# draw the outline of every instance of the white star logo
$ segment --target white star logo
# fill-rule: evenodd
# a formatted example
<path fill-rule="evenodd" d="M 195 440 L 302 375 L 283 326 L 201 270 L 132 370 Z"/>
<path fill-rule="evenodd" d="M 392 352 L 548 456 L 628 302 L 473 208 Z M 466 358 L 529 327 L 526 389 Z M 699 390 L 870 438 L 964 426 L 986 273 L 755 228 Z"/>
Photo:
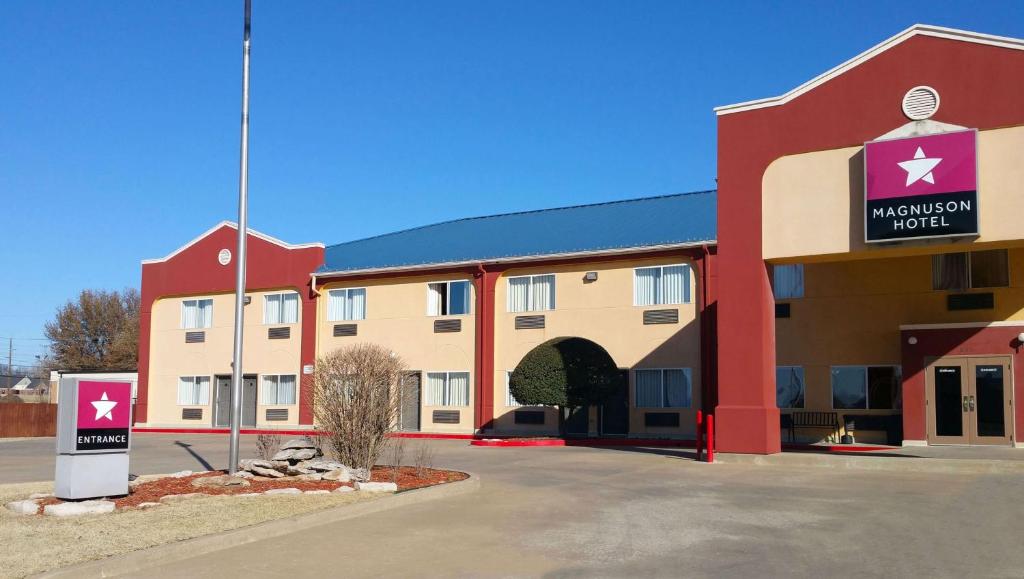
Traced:
<path fill-rule="evenodd" d="M 101 418 L 105 418 L 112 421 L 113 420 L 112 413 L 113 408 L 119 403 L 116 401 L 110 401 L 106 392 L 103 392 L 100 400 L 90 402 L 96 410 L 96 414 L 94 420 L 98 420 Z"/>
<path fill-rule="evenodd" d="M 933 184 L 935 183 L 932 171 L 942 160 L 942 158 L 927 158 L 921 147 L 918 147 L 913 159 L 898 163 L 899 166 L 907 172 L 906 187 L 920 180 Z"/>

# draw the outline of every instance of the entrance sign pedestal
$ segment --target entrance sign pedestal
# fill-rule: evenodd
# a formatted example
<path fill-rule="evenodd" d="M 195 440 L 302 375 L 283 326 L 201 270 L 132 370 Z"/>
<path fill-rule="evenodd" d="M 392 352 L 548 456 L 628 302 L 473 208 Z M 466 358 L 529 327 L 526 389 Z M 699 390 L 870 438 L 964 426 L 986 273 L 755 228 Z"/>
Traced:
<path fill-rule="evenodd" d="M 127 381 L 98 381 L 77 379 L 61 387 L 58 406 L 57 455 L 55 475 L 55 497 L 63 499 L 84 499 L 128 494 L 129 456 L 131 433 L 131 383 Z"/>

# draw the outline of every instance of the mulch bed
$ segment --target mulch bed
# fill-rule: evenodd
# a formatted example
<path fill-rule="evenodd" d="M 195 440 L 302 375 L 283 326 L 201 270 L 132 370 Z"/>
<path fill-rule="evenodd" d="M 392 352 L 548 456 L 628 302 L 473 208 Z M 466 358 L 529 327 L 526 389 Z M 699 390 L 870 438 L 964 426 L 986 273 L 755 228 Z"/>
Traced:
<path fill-rule="evenodd" d="M 162 496 L 195 493 L 211 495 L 230 495 L 248 493 L 259 493 L 278 488 L 296 488 L 303 491 L 314 490 L 325 490 L 332 491 L 342 486 L 353 486 L 352 483 L 340 483 L 333 481 L 302 481 L 291 478 L 273 479 L 247 479 L 251 486 L 225 487 L 195 487 L 190 482 L 195 479 L 225 474 L 225 471 L 212 471 L 179 478 L 168 477 L 143 483 L 130 490 L 129 495 L 113 499 L 116 509 L 135 507 L 144 502 L 158 502 Z M 422 469 L 422 473 L 415 467 L 400 467 L 396 481 L 394 468 L 386 466 L 377 466 L 371 470 L 371 482 L 396 482 L 399 492 L 463 480 L 469 477 L 466 473 L 456 471 L 436 469 Z M 56 498 L 49 498 L 38 502 L 41 506 L 64 502 Z"/>

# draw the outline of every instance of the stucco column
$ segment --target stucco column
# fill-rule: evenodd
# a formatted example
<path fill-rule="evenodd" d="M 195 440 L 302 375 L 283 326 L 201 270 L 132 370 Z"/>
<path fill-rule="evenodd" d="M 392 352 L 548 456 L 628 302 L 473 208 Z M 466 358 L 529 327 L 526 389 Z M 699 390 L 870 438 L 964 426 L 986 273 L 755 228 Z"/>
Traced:
<path fill-rule="evenodd" d="M 299 421 L 299 425 L 311 425 L 315 422 L 312 404 L 312 375 L 306 375 L 302 368 L 306 365 L 315 365 L 316 353 L 317 311 L 317 300 L 311 286 L 304 288 L 297 288 L 302 297 L 301 322 L 300 367 L 298 384 Z"/>
<path fill-rule="evenodd" d="M 475 384 L 474 427 L 479 432 L 493 429 L 494 403 L 494 359 L 495 291 L 497 281 L 500 275 L 500 271 L 490 271 L 481 265 L 474 276 L 474 288 L 476 293 L 475 364 Z"/>
<path fill-rule="evenodd" d="M 137 361 L 137 396 L 133 419 L 134 423 L 146 423 L 148 416 L 148 388 L 150 349 L 151 317 L 152 302 L 143 301 L 143 306 L 140 310 Z"/>

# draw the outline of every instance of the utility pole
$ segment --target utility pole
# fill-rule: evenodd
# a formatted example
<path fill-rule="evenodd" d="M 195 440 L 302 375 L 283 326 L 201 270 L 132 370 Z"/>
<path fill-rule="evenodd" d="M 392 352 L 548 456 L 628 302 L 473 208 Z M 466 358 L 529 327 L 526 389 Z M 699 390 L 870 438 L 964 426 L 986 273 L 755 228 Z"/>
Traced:
<path fill-rule="evenodd" d="M 239 460 L 239 442 L 242 405 L 242 382 L 243 378 L 242 361 L 244 301 L 246 269 L 248 162 L 249 118 L 249 68 L 250 58 L 251 0 L 244 0 L 244 11 L 242 79 L 241 150 L 239 185 L 238 226 L 237 233 L 235 310 L 231 392 L 231 403 L 229 457 L 229 473 L 233 474 L 237 471 Z"/>
<path fill-rule="evenodd" d="M 12 364 L 13 356 L 13 339 L 12 336 L 9 340 L 9 350 L 7 372 L 7 387 L 9 392 L 12 386 L 13 374 Z"/>

